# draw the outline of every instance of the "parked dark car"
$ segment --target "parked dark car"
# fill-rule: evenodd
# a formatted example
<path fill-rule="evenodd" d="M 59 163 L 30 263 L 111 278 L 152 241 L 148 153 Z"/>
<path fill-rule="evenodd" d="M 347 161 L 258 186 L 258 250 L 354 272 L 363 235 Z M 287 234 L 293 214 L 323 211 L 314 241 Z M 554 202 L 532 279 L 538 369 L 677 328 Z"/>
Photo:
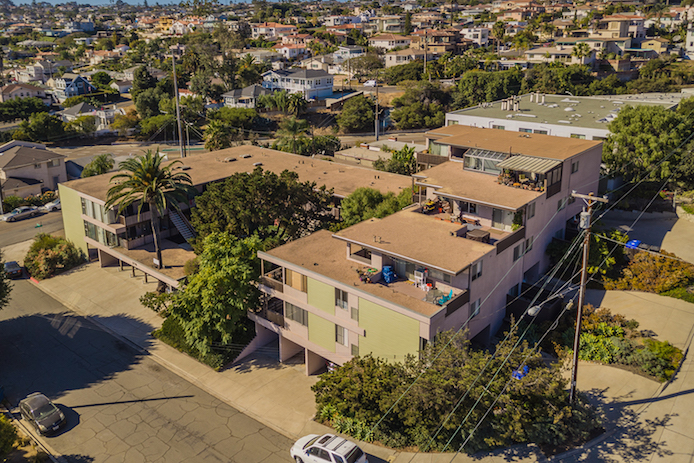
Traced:
<path fill-rule="evenodd" d="M 4 270 L 8 277 L 13 279 L 16 278 L 21 278 L 23 275 L 23 268 L 16 261 L 4 262 Z"/>
<path fill-rule="evenodd" d="M 66 422 L 65 416 L 46 396 L 37 392 L 30 395 L 19 403 L 19 409 L 22 417 L 33 425 L 39 433 L 46 435 L 57 432 Z"/>

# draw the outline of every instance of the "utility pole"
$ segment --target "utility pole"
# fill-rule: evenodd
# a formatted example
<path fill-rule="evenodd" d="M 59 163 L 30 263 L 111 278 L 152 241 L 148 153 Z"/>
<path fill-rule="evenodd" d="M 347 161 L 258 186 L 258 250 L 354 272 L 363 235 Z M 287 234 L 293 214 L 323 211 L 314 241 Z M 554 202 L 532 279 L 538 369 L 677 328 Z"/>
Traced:
<path fill-rule="evenodd" d="M 581 280 L 579 291 L 579 295 L 573 354 L 573 359 L 569 401 L 574 404 L 575 399 L 577 378 L 578 360 L 580 344 L 580 335 L 582 319 L 582 310 L 585 298 L 585 289 L 587 278 L 587 270 L 591 230 L 591 222 L 592 206 L 595 201 L 605 203 L 609 202 L 606 197 L 600 198 L 594 196 L 592 192 L 588 195 L 579 194 L 574 191 L 571 197 L 582 199 L 587 205 L 587 210 L 581 211 L 579 226 L 586 231 L 584 239 L 583 250 Z"/>
<path fill-rule="evenodd" d="M 375 115 L 375 137 L 377 142 L 379 139 L 379 111 L 378 90 L 379 83 L 378 82 L 378 77 L 376 80 L 376 94 Z"/>
<path fill-rule="evenodd" d="M 179 97 L 177 82 L 176 71 L 175 57 L 175 53 L 176 52 L 172 53 L 173 75 L 174 92 L 176 112 L 178 130 L 178 134 L 180 147 L 180 154 L 181 158 L 186 158 L 185 148 L 182 130 L 180 114 Z"/>

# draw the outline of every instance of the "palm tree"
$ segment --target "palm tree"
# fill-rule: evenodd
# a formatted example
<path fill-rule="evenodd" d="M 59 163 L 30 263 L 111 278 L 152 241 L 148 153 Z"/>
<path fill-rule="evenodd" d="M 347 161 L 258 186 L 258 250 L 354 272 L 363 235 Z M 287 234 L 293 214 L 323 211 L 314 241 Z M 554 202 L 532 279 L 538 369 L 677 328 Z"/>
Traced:
<path fill-rule="evenodd" d="M 262 94 L 258 96 L 256 103 L 256 108 L 271 110 L 277 106 L 275 100 L 274 94 Z"/>
<path fill-rule="evenodd" d="M 282 90 L 275 92 L 274 97 L 275 107 L 279 110 L 283 112 L 287 112 L 288 108 L 289 100 L 288 94 L 285 90 Z"/>
<path fill-rule="evenodd" d="M 256 61 L 254 56 L 250 54 L 245 54 L 239 61 L 240 67 L 243 68 L 251 68 L 255 66 L 256 65 Z"/>
<path fill-rule="evenodd" d="M 151 213 L 151 224 L 153 232 L 157 264 L 157 268 L 164 268 L 161 251 L 160 240 L 160 218 L 167 208 L 173 208 L 180 211 L 179 202 L 186 202 L 189 195 L 197 191 L 192 187 L 192 180 L 187 173 L 179 171 L 175 168 L 177 164 L 183 164 L 180 160 L 162 166 L 163 158 L 158 151 L 146 150 L 143 156 L 127 159 L 119 164 L 119 173 L 111 177 L 111 182 L 116 184 L 108 190 L 105 208 L 109 209 L 117 204 L 119 215 L 127 207 L 136 202 L 138 203 L 138 218 L 145 204 L 147 204 Z"/>
<path fill-rule="evenodd" d="M 304 97 L 301 93 L 293 93 L 289 96 L 289 100 L 287 106 L 288 111 L 293 114 L 297 116 L 303 113 L 306 109 L 308 103 Z"/>
<path fill-rule="evenodd" d="M 279 135 L 277 143 L 280 148 L 284 151 L 288 151 L 297 154 L 302 145 L 307 138 L 306 134 L 309 130 L 309 125 L 306 120 L 298 119 L 294 116 L 284 120 L 280 125 Z"/>
<path fill-rule="evenodd" d="M 572 55 L 579 59 L 582 62 L 583 59 L 591 55 L 591 50 L 588 44 L 584 42 L 580 42 L 575 44 L 573 48 Z"/>
<path fill-rule="evenodd" d="M 210 151 L 214 151 L 229 148 L 232 144 L 232 139 L 234 131 L 235 131 L 233 127 L 221 120 L 212 120 L 207 126 L 204 131 L 204 138 L 205 142 L 204 147 Z"/>

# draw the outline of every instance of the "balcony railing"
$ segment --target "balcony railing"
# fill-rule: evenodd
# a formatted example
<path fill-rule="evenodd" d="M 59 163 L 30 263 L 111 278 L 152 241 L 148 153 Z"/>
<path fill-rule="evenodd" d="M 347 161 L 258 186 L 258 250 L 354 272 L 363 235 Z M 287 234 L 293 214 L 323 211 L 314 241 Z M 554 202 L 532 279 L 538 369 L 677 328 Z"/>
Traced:
<path fill-rule="evenodd" d="M 509 248 L 519 241 L 523 240 L 525 237 L 525 227 L 523 226 L 517 230 L 509 235 L 503 238 L 495 243 L 497 255 Z"/>
<path fill-rule="evenodd" d="M 446 316 L 448 316 L 457 310 L 464 305 L 469 302 L 470 296 L 468 289 L 464 291 L 456 296 L 445 304 L 444 306 L 446 310 Z"/>
<path fill-rule="evenodd" d="M 265 286 L 277 292 L 283 293 L 283 283 L 267 275 L 263 275 L 260 279 L 260 283 Z"/>

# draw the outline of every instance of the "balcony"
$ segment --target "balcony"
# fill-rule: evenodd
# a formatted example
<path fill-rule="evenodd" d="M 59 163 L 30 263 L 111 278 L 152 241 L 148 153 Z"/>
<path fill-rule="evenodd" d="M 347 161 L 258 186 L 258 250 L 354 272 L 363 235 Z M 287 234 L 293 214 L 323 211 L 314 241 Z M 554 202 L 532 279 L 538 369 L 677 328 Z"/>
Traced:
<path fill-rule="evenodd" d="M 283 301 L 277 298 L 271 297 L 273 298 L 265 298 L 265 300 L 261 302 L 261 307 L 249 310 L 250 313 L 269 321 L 280 328 L 285 328 L 285 324 L 283 312 Z"/>
<path fill-rule="evenodd" d="M 282 273 L 283 268 L 277 268 L 261 276 L 260 281 L 261 284 L 277 292 L 282 293 L 284 288 Z"/>

